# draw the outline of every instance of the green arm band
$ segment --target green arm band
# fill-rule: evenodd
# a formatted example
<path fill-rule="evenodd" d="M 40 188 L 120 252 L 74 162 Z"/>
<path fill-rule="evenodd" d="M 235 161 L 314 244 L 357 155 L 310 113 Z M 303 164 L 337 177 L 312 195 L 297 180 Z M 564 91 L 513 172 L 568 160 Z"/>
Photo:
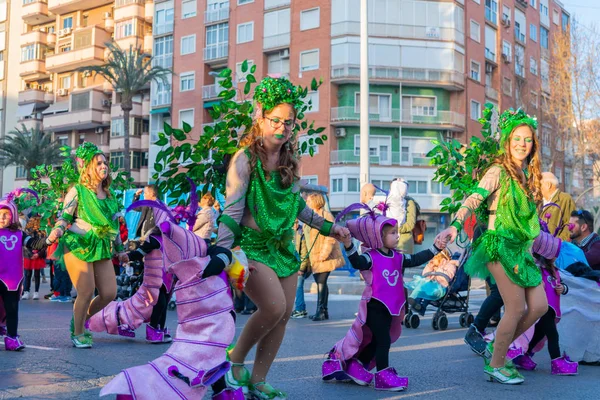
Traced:
<path fill-rule="evenodd" d="M 458 220 L 454 220 L 451 224 L 451 226 L 455 227 L 459 233 L 462 229 L 462 225 Z"/>
<path fill-rule="evenodd" d="M 235 222 L 233 218 L 226 214 L 221 214 L 221 216 L 217 219 L 218 223 L 222 223 L 230 229 L 234 236 L 234 246 L 236 245 L 238 241 L 242 234 L 241 228 L 240 228 L 239 224 Z"/>
<path fill-rule="evenodd" d="M 59 219 L 59 221 L 61 220 L 65 220 L 68 224 L 72 224 L 74 220 L 74 217 L 68 213 L 64 212 L 63 212 Z"/>
<path fill-rule="evenodd" d="M 319 233 L 325 236 L 330 236 L 333 225 L 332 221 L 324 220 L 323 224 L 320 230 L 319 229 Z"/>

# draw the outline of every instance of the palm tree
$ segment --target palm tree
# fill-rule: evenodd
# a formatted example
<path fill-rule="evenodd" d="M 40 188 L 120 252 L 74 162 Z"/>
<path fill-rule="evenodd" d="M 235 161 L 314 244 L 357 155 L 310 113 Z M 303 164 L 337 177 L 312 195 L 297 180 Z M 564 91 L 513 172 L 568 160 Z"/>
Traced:
<path fill-rule="evenodd" d="M 119 45 L 113 42 L 108 42 L 106 45 L 110 52 L 107 60 L 103 65 L 81 67 L 77 71 L 90 73 L 94 76 L 97 75 L 101 76 L 112 85 L 114 90 L 121 95 L 121 106 L 124 116 L 124 168 L 127 174 L 130 175 L 131 164 L 130 163 L 130 113 L 133 107 L 132 101 L 134 96 L 147 88 L 151 82 L 160 80 L 165 83 L 168 83 L 167 76 L 171 74 L 171 70 L 158 66 L 152 66 L 152 55 L 144 53 L 138 48 L 131 46 L 128 51 L 121 49 Z"/>
<path fill-rule="evenodd" d="M 51 133 L 42 131 L 37 126 L 29 130 L 23 123 L 20 129 L 16 128 L 5 137 L 4 142 L 0 144 L 0 166 L 5 167 L 10 165 L 21 166 L 25 168 L 27 173 L 27 180 L 31 181 L 31 169 L 43 164 L 53 165 L 59 163 L 62 159 L 60 148 L 61 146 L 57 141 L 53 141 Z"/>

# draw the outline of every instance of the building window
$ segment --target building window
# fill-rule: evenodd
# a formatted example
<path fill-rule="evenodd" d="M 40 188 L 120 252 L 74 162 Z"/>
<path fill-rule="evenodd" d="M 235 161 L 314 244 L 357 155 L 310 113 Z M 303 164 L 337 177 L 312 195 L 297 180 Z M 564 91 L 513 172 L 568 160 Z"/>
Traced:
<path fill-rule="evenodd" d="M 541 3 L 540 4 L 540 14 L 543 16 L 548 17 L 549 13 L 548 7 L 545 5 Z"/>
<path fill-rule="evenodd" d="M 545 49 L 549 49 L 549 43 L 548 39 L 549 35 L 549 31 L 545 28 L 544 27 L 540 27 L 540 45 Z"/>
<path fill-rule="evenodd" d="M 537 76 L 538 74 L 538 65 L 536 59 L 532 57 L 530 57 L 530 73 Z"/>
<path fill-rule="evenodd" d="M 316 175 L 312 175 L 308 176 L 302 176 L 301 179 L 302 180 L 306 182 L 306 184 L 311 185 L 318 185 L 318 176 Z"/>
<path fill-rule="evenodd" d="M 350 193 L 357 193 L 360 191 L 359 188 L 359 179 L 357 178 L 348 178 L 348 190 L 346 190 Z"/>
<path fill-rule="evenodd" d="M 73 24 L 73 17 L 66 17 L 68 18 L 64 18 L 63 21 L 62 28 L 65 29 L 71 28 L 72 30 Z"/>
<path fill-rule="evenodd" d="M 538 94 L 535 92 L 531 91 L 530 95 L 531 97 L 531 104 L 536 110 L 538 107 Z"/>
<path fill-rule="evenodd" d="M 21 62 L 36 60 L 44 60 L 46 53 L 46 47 L 39 44 L 31 44 L 21 48 Z"/>
<path fill-rule="evenodd" d="M 181 18 L 184 19 L 194 17 L 197 15 L 197 1 L 195 0 L 184 0 L 182 3 L 182 14 Z"/>
<path fill-rule="evenodd" d="M 179 112 L 179 128 L 182 129 L 183 127 L 183 122 L 185 122 L 191 126 L 193 127 L 194 125 L 194 110 L 192 107 L 191 109 L 181 110 Z"/>
<path fill-rule="evenodd" d="M 237 0 L 237 4 L 240 5 L 249 4 L 254 2 L 254 0 Z"/>
<path fill-rule="evenodd" d="M 498 4 L 497 0 L 485 0 L 485 18 L 489 21 L 495 24 L 497 24 L 497 20 Z"/>
<path fill-rule="evenodd" d="M 216 25 L 212 25 L 206 28 L 206 43 L 207 47 L 216 47 L 219 45 L 228 43 L 229 29 L 228 23 L 221 23 Z"/>
<path fill-rule="evenodd" d="M 525 34 L 524 27 L 521 27 L 521 25 L 519 21 L 515 21 L 515 39 L 522 42 L 525 42 Z"/>
<path fill-rule="evenodd" d="M 291 17 L 290 8 L 283 9 L 265 13 L 264 16 L 264 29 L 263 36 L 264 38 L 273 37 L 277 36 L 282 38 L 282 40 L 285 39 L 285 35 L 289 36 L 290 32 L 291 24 Z M 278 42 L 280 45 L 284 45 L 284 42 Z M 289 41 L 286 43 L 289 44 Z"/>
<path fill-rule="evenodd" d="M 245 43 L 253 41 L 254 31 L 254 21 L 246 23 L 238 24 L 237 27 L 237 42 L 238 44 Z"/>
<path fill-rule="evenodd" d="M 427 189 L 428 183 L 427 181 L 415 180 L 409 180 L 407 181 L 408 185 L 408 193 L 411 194 L 426 194 L 428 193 Z"/>
<path fill-rule="evenodd" d="M 136 20 L 129 20 L 125 21 L 116 23 L 115 36 L 116 39 L 120 39 L 136 35 Z"/>
<path fill-rule="evenodd" d="M 248 69 L 245 73 L 243 72 L 242 71 L 242 66 L 243 62 L 236 63 L 236 74 L 237 82 L 246 82 L 246 77 L 250 72 L 251 67 L 255 64 L 253 60 L 248 60 Z"/>
<path fill-rule="evenodd" d="M 332 193 L 339 193 L 343 192 L 343 179 L 341 178 L 332 178 L 331 183 L 331 189 Z"/>
<path fill-rule="evenodd" d="M 369 140 L 369 154 L 371 163 L 383 165 L 387 165 L 391 164 L 391 150 L 392 140 L 391 136 L 385 135 L 370 135 Z M 354 135 L 354 156 L 360 156 L 360 135 Z"/>
<path fill-rule="evenodd" d="M 537 42 L 537 26 L 533 24 L 530 24 L 530 39 L 535 42 Z"/>
<path fill-rule="evenodd" d="M 369 94 L 369 113 L 374 114 L 378 116 L 379 120 L 391 120 L 391 95 L 387 94 Z M 360 93 L 355 93 L 355 105 L 354 109 L 355 113 L 360 113 Z"/>
<path fill-rule="evenodd" d="M 300 70 L 301 72 L 319 69 L 319 48 L 314 50 L 305 51 L 300 53 Z"/>
<path fill-rule="evenodd" d="M 480 30 L 480 24 L 473 20 L 470 20 L 470 35 L 471 39 L 477 42 L 480 42 L 481 31 Z"/>
<path fill-rule="evenodd" d="M 144 120 L 140 118 L 136 118 L 130 117 L 130 134 L 134 136 L 140 136 L 149 130 L 148 121 Z M 125 131 L 123 118 L 112 119 L 110 129 L 111 133 L 111 137 L 123 137 Z"/>
<path fill-rule="evenodd" d="M 412 116 L 435 116 L 437 113 L 437 97 L 411 96 L 402 96 L 402 114 L 408 113 Z"/>
<path fill-rule="evenodd" d="M 268 71 L 268 75 L 273 76 L 280 76 L 289 74 L 290 70 L 289 61 L 289 49 L 284 49 L 272 54 L 267 55 Z"/>
<path fill-rule="evenodd" d="M 319 150 L 318 146 L 313 140 L 313 145 L 308 144 L 308 145 L 305 152 L 302 152 L 302 155 L 310 155 L 309 149 L 312 147 L 313 151 L 313 154 L 318 154 L 318 150 Z M 311 136 L 303 135 L 299 137 L 298 142 L 298 148 L 301 149 L 302 144 L 305 142 L 309 142 L 310 138 L 314 138 L 318 136 Z"/>
<path fill-rule="evenodd" d="M 525 77 L 525 48 L 521 46 L 517 45 L 515 47 L 515 72 L 518 76 Z"/>
<path fill-rule="evenodd" d="M 167 2 L 155 3 L 155 14 L 153 26 L 153 32 L 155 35 L 159 35 L 167 33 L 173 31 L 174 15 L 173 1 L 165 1 Z"/>
<path fill-rule="evenodd" d="M 503 57 L 506 61 L 510 62 L 512 59 L 512 44 L 509 42 L 505 40 L 503 40 L 503 44 L 502 51 Z"/>
<path fill-rule="evenodd" d="M 449 195 L 451 192 L 449 187 L 439 182 L 437 182 L 432 180 L 431 183 L 431 193 L 434 194 L 438 194 Z"/>
<path fill-rule="evenodd" d="M 196 36 L 194 33 L 193 35 L 185 36 L 184 35 L 181 39 L 181 48 L 180 53 L 181 55 L 185 55 L 195 53 L 196 49 Z"/>
<path fill-rule="evenodd" d="M 124 122 L 123 118 L 119 118 L 121 119 L 113 119 L 111 122 L 111 127 L 110 129 L 111 133 L 111 137 L 120 137 L 124 136 Z"/>
<path fill-rule="evenodd" d="M 301 11 L 300 16 L 300 30 L 307 30 L 317 28 L 320 26 L 320 8 L 315 8 Z"/>
<path fill-rule="evenodd" d="M 481 114 L 481 104 L 475 100 L 471 100 L 470 115 L 471 119 L 473 120 L 477 120 L 480 118 Z"/>
<path fill-rule="evenodd" d="M 159 37 L 154 39 L 153 66 L 160 66 L 164 68 L 171 68 L 173 64 L 173 38 L 172 34 L 167 36 Z"/>
<path fill-rule="evenodd" d="M 139 169 L 143 167 L 147 167 L 148 165 L 148 152 L 132 151 L 131 152 L 131 168 L 134 169 Z"/>
<path fill-rule="evenodd" d="M 314 112 L 318 112 L 319 110 L 319 95 L 318 91 L 309 91 L 307 95 L 306 102 L 311 101 L 312 108 L 311 109 L 306 111 L 307 113 Z"/>
<path fill-rule="evenodd" d="M 530 3 L 531 7 L 536 8 L 536 0 L 530 0 Z"/>
<path fill-rule="evenodd" d="M 189 91 L 194 90 L 195 86 L 195 72 L 188 72 L 184 73 L 181 73 L 180 78 L 180 92 Z"/>
<path fill-rule="evenodd" d="M 480 80 L 480 64 L 472 60 L 471 59 L 470 74 L 470 78 L 479 82 Z"/>
<path fill-rule="evenodd" d="M 66 76 L 59 77 L 59 88 L 64 89 L 70 89 L 71 87 L 71 77 L 70 75 L 66 75 Z"/>
<path fill-rule="evenodd" d="M 124 157 L 123 152 L 111 152 L 110 155 L 110 163 L 114 166 L 119 169 L 123 169 L 124 167 Z"/>
<path fill-rule="evenodd" d="M 503 13 L 502 18 L 503 22 L 510 22 L 511 20 L 511 8 L 507 7 L 508 6 L 503 5 Z"/>
<path fill-rule="evenodd" d="M 57 136 L 57 138 L 56 139 L 60 147 L 61 146 L 68 146 L 68 136 Z"/>
<path fill-rule="evenodd" d="M 562 27 L 563 31 L 567 31 L 569 24 L 569 17 L 567 14 L 563 13 L 562 14 Z"/>
<path fill-rule="evenodd" d="M 16 174 L 15 178 L 18 179 L 26 179 L 27 177 L 27 173 L 26 168 L 20 165 L 19 164 L 16 168 Z"/>
<path fill-rule="evenodd" d="M 559 11 L 555 9 L 553 11 L 553 23 L 556 25 L 560 24 L 559 23 Z"/>
<path fill-rule="evenodd" d="M 389 191 L 391 186 L 391 181 L 389 180 L 380 180 L 374 179 L 370 182 L 378 188 L 376 192 L 378 194 L 382 193 L 379 189 L 379 188 L 385 191 Z"/>

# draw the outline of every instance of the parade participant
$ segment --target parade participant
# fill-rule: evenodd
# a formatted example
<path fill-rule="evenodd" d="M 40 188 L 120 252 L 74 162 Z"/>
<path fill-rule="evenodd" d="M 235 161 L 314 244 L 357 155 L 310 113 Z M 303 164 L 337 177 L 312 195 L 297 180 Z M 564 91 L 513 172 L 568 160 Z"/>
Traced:
<path fill-rule="evenodd" d="M 158 229 L 153 231 L 149 241 L 160 247 L 153 251 L 162 251 L 161 258 L 166 272 L 177 276 L 178 280 L 176 284 L 178 325 L 173 343 L 163 355 L 147 364 L 125 369 L 102 389 L 100 396 L 115 394 L 119 400 L 140 399 L 169 399 L 173 398 L 193 400 L 204 398 L 208 386 L 213 385 L 213 400 L 244 400 L 242 389 L 227 389 L 223 376 L 231 365 L 226 359 L 226 348 L 233 342 L 235 327 L 230 282 L 223 270 L 232 264 L 232 254 L 228 249 L 215 247 L 208 249 L 205 241 L 188 230 L 181 227 L 170 217 L 162 223 L 157 217 Z"/>
<path fill-rule="evenodd" d="M 541 231 L 536 207 L 542 200 L 540 184 L 541 178 L 538 142 L 535 133 L 537 121 L 520 109 L 516 111 L 511 109 L 504 112 L 500 117 L 498 127 L 500 131 L 500 154 L 488 169 L 476 188 L 456 214 L 451 226 L 440 233 L 437 238 L 454 242 L 465 220 L 486 201 L 489 212 L 488 229 L 472 244 L 472 252 L 465 266 L 465 270 L 469 275 L 485 278 L 491 275 L 497 285 L 505 305 L 505 314 L 498 325 L 495 341 L 488 345 L 484 371 L 490 380 L 506 384 L 519 384 L 525 380 L 511 364 L 506 364 L 506 356 L 509 345 L 547 312 L 547 300 L 541 281 L 541 273 L 531 254 L 532 244 Z"/>
<path fill-rule="evenodd" d="M 22 299 L 30 299 L 30 294 L 32 276 L 34 279 L 34 291 L 31 298 L 34 300 L 39 300 L 39 289 L 41 281 L 41 271 L 46 267 L 46 250 L 45 248 L 41 250 L 36 250 L 24 249 L 24 262 L 25 276 Z M 25 233 L 35 239 L 41 238 L 45 238 L 45 233 L 40 230 L 40 216 L 32 216 L 26 224 Z"/>
<path fill-rule="evenodd" d="M 92 335 L 83 328 L 86 321 L 93 315 L 100 311 L 116 297 L 116 282 L 111 260 L 113 250 L 119 254 L 119 262 L 128 262 L 124 248 L 119 236 L 119 224 L 118 219 L 119 205 L 110 189 L 111 183 L 110 169 L 105 155 L 93 143 L 85 142 L 77 150 L 75 154 L 80 176 L 79 181 L 65 196 L 63 211 L 51 234 L 61 238 L 56 252 L 60 255 L 64 255 L 64 263 L 77 292 L 71 323 L 71 341 L 76 348 L 90 348 L 92 344 Z M 94 288 L 98 289 L 98 295 L 94 297 Z"/>
<path fill-rule="evenodd" d="M 6 351 L 19 351 L 26 347 L 17 332 L 18 326 L 18 305 L 22 288 L 24 274 L 23 273 L 23 249 L 42 251 L 48 244 L 47 239 L 42 237 L 33 238 L 23 233 L 16 204 L 14 202 L 15 197 L 24 191 L 32 192 L 26 189 L 18 189 L 0 200 L 0 256 L 1 260 L 0 265 L 0 335 L 4 335 L 4 342 Z"/>
<path fill-rule="evenodd" d="M 308 207 L 300 195 L 299 162 L 297 158 L 297 138 L 293 133 L 298 110 L 303 106 L 304 91 L 285 78 L 276 79 L 268 77 L 261 81 L 255 91 L 256 113 L 253 125 L 240 144 L 244 147 L 233 156 L 227 173 L 226 206 L 220 218 L 217 245 L 229 248 L 238 242 L 248 258 L 253 272 L 248 280 L 245 292 L 259 309 L 248 320 L 235 346 L 229 353 L 233 368 L 227 376 L 228 384 L 233 387 L 243 387 L 259 399 L 285 399 L 285 394 L 266 383 L 267 374 L 282 342 L 287 324 L 293 307 L 300 261 L 293 245 L 293 226 L 296 218 L 324 234 L 339 239 L 348 234 L 347 230 L 323 219 Z M 249 351 L 258 343 L 252 376 L 243 364 Z"/>
<path fill-rule="evenodd" d="M 349 236 L 344 242 L 347 255 L 353 267 L 360 270 L 366 284 L 361 300 L 357 317 L 346 336 L 335 345 L 322 367 L 323 380 L 345 380 L 349 378 L 359 385 L 368 385 L 375 378 L 375 390 L 394 391 L 402 391 L 408 387 L 408 378 L 399 376 L 394 368 L 389 366 L 389 352 L 391 345 L 397 341 L 400 336 L 406 298 L 403 289 L 403 269 L 419 266 L 429 261 L 445 247 L 443 241 L 439 240 L 429 249 L 413 255 L 403 254 L 396 249 L 399 239 L 397 220 L 370 212 L 361 217 L 348 221 L 347 226 L 353 236 L 370 249 L 359 256 Z M 373 367 L 373 362 L 378 370 L 374 375 L 369 372 Z M 353 210 L 358 208 L 351 206 L 345 210 Z"/>

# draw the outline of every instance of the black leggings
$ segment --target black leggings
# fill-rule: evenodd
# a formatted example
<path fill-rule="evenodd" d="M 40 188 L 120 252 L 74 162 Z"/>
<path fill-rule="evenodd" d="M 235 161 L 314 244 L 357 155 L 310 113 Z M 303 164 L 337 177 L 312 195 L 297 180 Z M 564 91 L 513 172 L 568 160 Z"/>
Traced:
<path fill-rule="evenodd" d="M 547 337 L 548 343 L 548 349 L 551 359 L 555 359 L 560 357 L 559 338 L 555 320 L 556 316 L 554 309 L 549 306 L 547 313 L 536 323 L 534 334 L 529 346 L 528 352 L 531 353 L 534 347 L 545 337 Z"/>
<path fill-rule="evenodd" d="M 162 285 L 160 289 L 159 296 L 157 302 L 153 308 L 150 320 L 150 326 L 156 329 L 160 328 L 161 329 L 165 329 L 167 310 L 168 302 L 169 298 L 168 294 L 164 285 Z"/>
<path fill-rule="evenodd" d="M 27 270 L 26 268 L 25 272 L 24 291 L 26 292 L 30 292 L 32 275 L 34 276 L 35 286 L 35 292 L 39 292 L 40 282 L 40 277 L 41 271 L 40 269 L 34 270 Z"/>
<path fill-rule="evenodd" d="M 325 272 L 321 273 L 314 273 L 313 276 L 314 280 L 317 285 L 317 291 L 318 295 L 317 302 L 317 315 L 321 310 L 326 311 L 328 310 L 328 298 L 329 292 L 327 282 L 330 272 Z"/>
<path fill-rule="evenodd" d="M 3 301 L 6 315 L 6 325 L 8 336 L 13 337 L 17 337 L 18 319 L 18 307 L 20 298 L 21 286 L 15 291 L 9 291 L 3 282 L 0 281 L 0 297 Z"/>
<path fill-rule="evenodd" d="M 389 352 L 391 345 L 391 341 L 390 332 L 392 320 L 392 316 L 386 307 L 379 300 L 372 299 L 367 304 L 367 319 L 366 324 L 370 329 L 372 333 L 372 340 L 363 350 L 357 358 L 365 365 L 370 364 L 374 356 L 378 372 L 389 367 Z"/>

